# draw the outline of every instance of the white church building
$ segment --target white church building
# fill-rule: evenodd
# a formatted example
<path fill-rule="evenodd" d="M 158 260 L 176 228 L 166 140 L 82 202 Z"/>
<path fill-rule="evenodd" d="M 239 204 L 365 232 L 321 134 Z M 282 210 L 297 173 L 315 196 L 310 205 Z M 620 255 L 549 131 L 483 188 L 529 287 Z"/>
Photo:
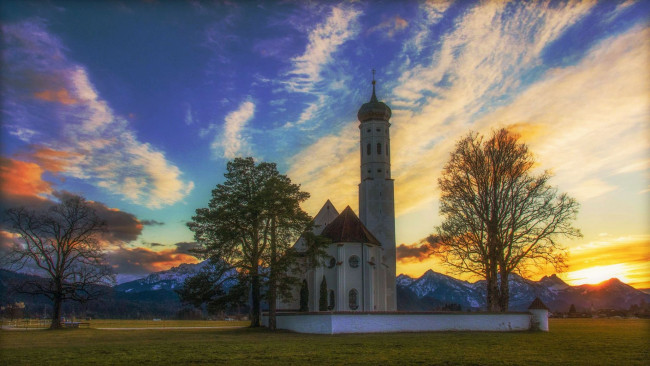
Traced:
<path fill-rule="evenodd" d="M 396 311 L 396 257 L 394 191 L 394 183 L 391 177 L 390 160 L 390 125 L 391 109 L 384 103 L 378 101 L 375 92 L 375 81 L 373 80 L 373 90 L 371 100 L 367 103 L 363 104 L 358 113 L 361 151 L 361 181 L 359 185 L 359 217 L 349 206 L 340 212 L 328 200 L 314 218 L 314 234 L 329 238 L 331 242 L 326 251 L 325 265 L 308 270 L 303 276 L 307 282 L 309 293 L 308 311 L 319 311 L 320 285 L 324 278 L 327 284 L 328 302 L 328 311 Z M 299 308 L 299 289 L 295 289 L 293 302 L 279 302 L 278 311 L 295 310 Z M 297 250 L 302 250 L 305 242 L 300 239 L 296 244 Z"/>
<path fill-rule="evenodd" d="M 457 313 L 397 312 L 396 292 L 396 255 L 394 189 L 394 182 L 391 176 L 390 151 L 390 124 L 391 110 L 385 103 L 378 101 L 375 91 L 375 79 L 370 101 L 362 105 L 358 112 L 360 136 L 360 150 L 359 217 L 348 206 L 340 212 L 327 200 L 314 219 L 313 233 L 331 239 L 326 251 L 327 255 L 323 265 L 312 268 L 301 274 L 308 287 L 308 310 L 300 313 L 300 288 L 294 288 L 292 301 L 278 300 L 276 322 L 277 328 L 304 333 L 337 334 L 344 333 L 402 332 L 465 330 L 488 331 L 520 331 L 532 329 L 548 331 L 548 310 L 538 299 L 532 304 L 528 313 Z M 325 280 L 327 289 L 327 311 L 319 311 L 320 287 Z M 298 251 L 304 250 L 305 241 L 302 237 L 295 245 Z M 268 325 L 268 315 L 263 313 L 262 324 Z"/>

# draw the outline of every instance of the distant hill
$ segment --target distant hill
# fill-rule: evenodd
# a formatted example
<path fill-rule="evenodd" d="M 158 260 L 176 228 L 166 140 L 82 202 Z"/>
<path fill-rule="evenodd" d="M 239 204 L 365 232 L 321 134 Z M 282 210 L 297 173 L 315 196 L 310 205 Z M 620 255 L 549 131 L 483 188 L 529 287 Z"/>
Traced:
<path fill-rule="evenodd" d="M 634 288 L 614 278 L 596 285 L 590 285 L 570 286 L 555 275 L 543 277 L 540 281 L 532 281 L 512 273 L 509 279 L 511 296 L 509 306 L 512 311 L 525 311 L 535 297 L 539 297 L 553 312 L 567 312 L 571 304 L 575 305 L 578 311 L 588 311 L 592 309 L 608 309 L 627 310 L 634 304 L 650 303 L 650 295 Z M 486 294 L 485 281 L 478 281 L 474 283 L 463 281 L 429 270 L 419 278 L 415 279 L 403 274 L 399 275 L 397 280 L 398 288 L 398 309 L 406 311 L 419 311 L 440 309 L 446 304 L 454 303 L 460 305 L 463 310 L 484 310 L 486 306 L 485 300 Z"/>

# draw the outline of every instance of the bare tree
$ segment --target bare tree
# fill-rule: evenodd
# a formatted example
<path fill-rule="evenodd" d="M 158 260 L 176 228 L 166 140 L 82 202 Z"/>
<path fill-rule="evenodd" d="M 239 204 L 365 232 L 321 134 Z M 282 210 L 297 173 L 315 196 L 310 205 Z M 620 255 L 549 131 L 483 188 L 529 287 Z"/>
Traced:
<path fill-rule="evenodd" d="M 582 236 L 578 230 L 570 225 L 577 215 L 579 202 L 565 194 L 558 194 L 557 189 L 547 184 L 552 175 L 547 171 L 535 176 L 532 171 L 536 163 L 527 146 L 505 128 L 495 131 L 487 141 L 481 135 L 470 133 L 459 141 L 438 182 L 441 192 L 440 211 L 444 222 L 436 229 L 439 242 L 436 250 L 445 264 L 459 272 L 469 272 L 484 278 L 487 284 L 487 303 L 489 311 L 507 311 L 509 298 L 508 276 L 514 271 L 518 272 L 544 264 L 550 264 L 558 271 L 565 269 L 566 251 L 558 239 Z"/>
<path fill-rule="evenodd" d="M 106 265 L 98 238 L 105 228 L 105 224 L 83 198 L 76 196 L 70 196 L 63 199 L 62 202 L 40 212 L 23 208 L 13 208 L 6 211 L 9 230 L 19 235 L 22 240 L 14 245 L 11 252 L 11 263 L 21 268 L 35 268 L 46 275 L 46 279 L 25 281 L 17 290 L 17 292 L 44 295 L 53 302 L 53 316 L 50 329 L 60 328 L 61 304 L 67 300 L 85 302 L 98 297 L 104 292 L 101 285 L 113 280 L 110 267 Z"/>

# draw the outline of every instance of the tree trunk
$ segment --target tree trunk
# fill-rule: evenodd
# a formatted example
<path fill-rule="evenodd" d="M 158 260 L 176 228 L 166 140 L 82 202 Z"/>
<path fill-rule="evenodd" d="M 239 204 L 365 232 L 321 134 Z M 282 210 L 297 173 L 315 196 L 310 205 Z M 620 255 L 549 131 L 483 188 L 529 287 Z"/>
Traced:
<path fill-rule="evenodd" d="M 251 320 L 251 324 L 250 327 L 259 327 L 260 325 L 260 277 L 256 269 L 251 278 L 251 312 L 250 316 Z"/>
<path fill-rule="evenodd" d="M 508 273 L 502 270 L 500 272 L 500 279 L 499 302 L 499 307 L 501 312 L 507 312 L 509 303 L 509 292 Z"/>
<path fill-rule="evenodd" d="M 50 329 L 60 329 L 61 327 L 60 314 L 61 316 L 61 309 L 62 301 L 61 292 L 59 291 L 58 293 L 54 294 L 53 305 L 53 311 L 52 320 L 51 322 Z"/>
<path fill-rule="evenodd" d="M 497 253 L 495 241 L 495 235 L 488 232 L 488 258 L 486 268 L 487 296 L 487 310 L 491 312 L 497 312 L 499 309 L 498 303 L 499 299 L 498 274 L 497 257 Z"/>
<path fill-rule="evenodd" d="M 269 307 L 269 330 L 276 330 L 276 309 L 277 287 L 276 274 L 277 276 L 277 255 L 276 230 L 275 219 L 272 219 L 271 230 L 271 239 L 270 244 L 271 256 L 270 258 L 271 264 L 269 280 L 269 291 L 268 295 Z"/>
<path fill-rule="evenodd" d="M 498 304 L 499 298 L 498 294 L 499 290 L 497 278 L 497 271 L 491 263 L 488 266 L 488 276 L 486 276 L 487 288 L 487 310 L 490 312 L 495 312 L 499 311 L 499 306 Z"/>

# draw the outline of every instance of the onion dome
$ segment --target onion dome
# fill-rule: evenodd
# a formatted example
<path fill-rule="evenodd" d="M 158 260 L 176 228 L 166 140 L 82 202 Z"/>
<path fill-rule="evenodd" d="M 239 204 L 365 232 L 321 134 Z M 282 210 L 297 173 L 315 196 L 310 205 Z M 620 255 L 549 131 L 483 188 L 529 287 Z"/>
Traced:
<path fill-rule="evenodd" d="M 373 84 L 373 90 L 371 99 L 369 102 L 362 105 L 358 112 L 358 121 L 363 122 L 370 120 L 381 120 L 388 121 L 390 118 L 392 113 L 390 108 L 383 102 L 379 102 L 376 96 L 375 91 L 375 85 L 376 83 L 373 76 L 372 86 Z"/>

